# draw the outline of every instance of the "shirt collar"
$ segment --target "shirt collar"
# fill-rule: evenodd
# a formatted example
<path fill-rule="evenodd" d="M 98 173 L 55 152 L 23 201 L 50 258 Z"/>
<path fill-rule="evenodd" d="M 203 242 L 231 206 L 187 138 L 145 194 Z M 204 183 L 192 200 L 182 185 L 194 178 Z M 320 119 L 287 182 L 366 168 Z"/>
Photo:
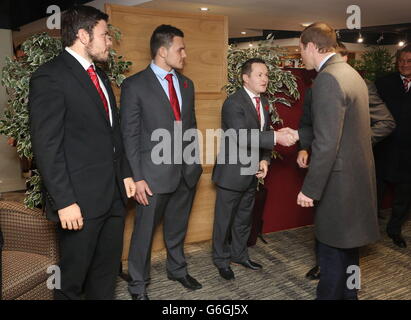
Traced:
<path fill-rule="evenodd" d="M 177 75 L 174 69 L 173 69 L 169 72 L 163 69 L 154 63 L 154 61 L 152 61 L 150 65 L 150 66 L 153 71 L 159 78 L 164 79 L 169 73 L 173 74 L 173 76 L 177 78 Z"/>
<path fill-rule="evenodd" d="M 246 92 L 250 97 L 253 102 L 255 101 L 254 97 L 260 97 L 260 94 L 256 95 L 249 90 L 244 86 L 243 87 Z"/>
<path fill-rule="evenodd" d="M 91 65 L 95 68 L 94 63 L 91 63 L 86 59 L 73 50 L 68 47 L 65 47 L 65 50 L 75 58 L 82 66 L 86 71 Z"/>
<path fill-rule="evenodd" d="M 321 71 L 322 66 L 333 56 L 337 53 L 334 53 L 336 52 L 332 53 L 324 58 L 321 62 L 317 70 L 316 69 L 317 73 L 320 69 Z"/>

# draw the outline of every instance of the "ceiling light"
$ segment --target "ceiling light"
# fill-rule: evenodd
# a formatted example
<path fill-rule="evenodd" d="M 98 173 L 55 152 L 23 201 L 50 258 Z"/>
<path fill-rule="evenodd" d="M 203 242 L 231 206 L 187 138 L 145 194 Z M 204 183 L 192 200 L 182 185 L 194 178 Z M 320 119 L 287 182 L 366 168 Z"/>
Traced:
<path fill-rule="evenodd" d="M 403 45 L 404 47 L 405 43 L 404 41 L 400 41 L 398 44 L 398 46 L 402 47 Z"/>
<path fill-rule="evenodd" d="M 204 7 L 199 9 L 202 11 L 209 11 L 209 8 Z"/>
<path fill-rule="evenodd" d="M 254 45 L 251 43 L 249 43 L 249 47 L 252 47 Z"/>
<path fill-rule="evenodd" d="M 359 36 L 357 40 L 358 43 L 363 43 L 364 40 L 360 32 L 359 35 Z"/>
<path fill-rule="evenodd" d="M 246 35 L 246 32 L 244 31 L 241 32 L 242 35 Z"/>
<path fill-rule="evenodd" d="M 312 22 L 308 22 L 306 23 L 301 23 L 300 25 L 303 27 L 307 27 L 312 24 Z"/>

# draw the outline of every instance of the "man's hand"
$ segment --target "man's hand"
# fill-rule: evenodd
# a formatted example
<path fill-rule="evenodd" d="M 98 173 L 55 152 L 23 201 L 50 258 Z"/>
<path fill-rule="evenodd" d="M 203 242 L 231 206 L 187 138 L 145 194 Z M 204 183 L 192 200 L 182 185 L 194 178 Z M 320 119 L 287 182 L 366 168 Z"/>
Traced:
<path fill-rule="evenodd" d="M 300 150 L 297 157 L 297 164 L 298 164 L 300 168 L 308 168 L 308 163 L 309 153 L 305 150 Z"/>
<path fill-rule="evenodd" d="M 306 196 L 301 192 L 298 195 L 297 200 L 297 204 L 301 206 L 302 207 L 313 207 L 314 205 L 314 200 Z"/>
<path fill-rule="evenodd" d="M 132 178 L 130 177 L 123 179 L 124 184 L 126 192 L 128 198 L 130 198 L 134 197 L 136 190 L 136 186 Z"/>
<path fill-rule="evenodd" d="M 298 131 L 287 127 L 288 128 L 283 128 L 277 131 L 275 131 L 277 144 L 283 145 L 288 147 L 293 145 L 299 140 Z"/>
<path fill-rule="evenodd" d="M 262 178 L 263 180 L 266 176 L 268 171 L 268 162 L 265 160 L 261 160 L 259 163 L 259 170 L 256 175 L 257 178 Z"/>
<path fill-rule="evenodd" d="M 75 202 L 74 204 L 59 210 L 58 211 L 59 218 L 63 229 L 76 230 L 81 230 L 83 227 L 83 219 L 80 208 Z"/>
<path fill-rule="evenodd" d="M 145 180 L 142 180 L 135 182 L 136 191 L 135 192 L 135 198 L 138 203 L 147 206 L 149 203 L 147 198 L 147 194 L 150 196 L 154 195 L 153 194 Z"/>

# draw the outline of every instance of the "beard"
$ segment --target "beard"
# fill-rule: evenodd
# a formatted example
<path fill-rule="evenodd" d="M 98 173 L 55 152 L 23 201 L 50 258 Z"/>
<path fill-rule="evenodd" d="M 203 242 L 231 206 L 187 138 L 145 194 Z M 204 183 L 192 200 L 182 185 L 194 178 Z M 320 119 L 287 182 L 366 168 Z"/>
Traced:
<path fill-rule="evenodd" d="M 93 53 L 92 47 L 93 49 L 93 41 L 91 41 L 86 47 L 86 52 L 90 59 L 95 62 L 105 63 L 108 59 L 108 55 L 107 51 L 98 53 L 94 52 Z"/>

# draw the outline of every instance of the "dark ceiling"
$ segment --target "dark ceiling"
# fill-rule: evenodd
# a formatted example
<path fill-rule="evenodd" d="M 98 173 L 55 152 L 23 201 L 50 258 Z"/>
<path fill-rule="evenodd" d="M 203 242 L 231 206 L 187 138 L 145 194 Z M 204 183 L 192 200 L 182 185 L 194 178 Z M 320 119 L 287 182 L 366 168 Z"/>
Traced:
<path fill-rule="evenodd" d="M 21 26 L 37 20 L 47 16 L 47 8 L 51 5 L 56 5 L 60 7 L 61 11 L 65 10 L 76 4 L 83 4 L 91 1 L 89 0 L 20 0 L 0 0 L 0 29 L 8 29 L 17 30 Z"/>
<path fill-rule="evenodd" d="M 406 43 L 411 43 L 411 23 L 407 23 L 403 24 L 387 25 L 378 26 L 364 27 L 360 30 L 338 29 L 339 40 L 343 42 L 356 43 L 361 32 L 362 39 L 364 39 L 363 44 L 370 45 L 391 45 L 398 44 L 400 40 Z M 255 41 L 265 40 L 269 38 L 276 40 L 280 39 L 297 38 L 301 35 L 301 31 L 268 30 L 263 30 L 262 36 L 252 37 L 230 38 L 229 40 L 230 44 L 235 43 Z"/>

